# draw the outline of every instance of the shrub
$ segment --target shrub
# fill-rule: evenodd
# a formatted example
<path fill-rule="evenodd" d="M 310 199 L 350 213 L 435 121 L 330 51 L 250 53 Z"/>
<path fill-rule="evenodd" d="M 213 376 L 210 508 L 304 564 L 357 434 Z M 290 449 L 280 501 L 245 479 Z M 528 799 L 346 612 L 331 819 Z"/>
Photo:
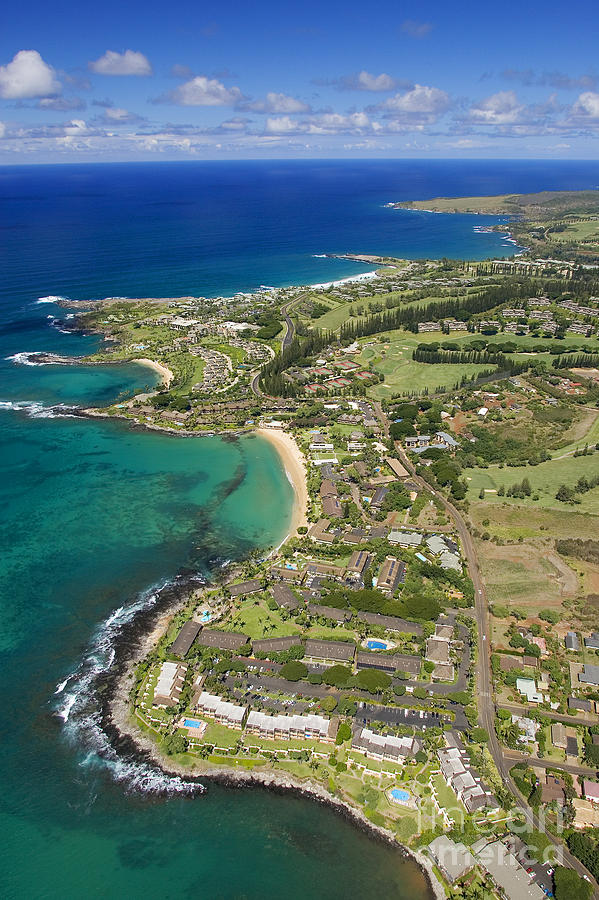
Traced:
<path fill-rule="evenodd" d="M 304 663 L 297 660 L 293 660 L 284 664 L 280 671 L 279 675 L 289 681 L 296 682 L 305 678 L 308 674 L 308 670 Z"/>

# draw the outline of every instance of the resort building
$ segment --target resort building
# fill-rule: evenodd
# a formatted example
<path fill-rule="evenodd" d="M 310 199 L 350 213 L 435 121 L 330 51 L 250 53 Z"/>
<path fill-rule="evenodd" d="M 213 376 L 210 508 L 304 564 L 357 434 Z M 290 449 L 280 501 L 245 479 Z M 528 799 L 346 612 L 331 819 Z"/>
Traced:
<path fill-rule="evenodd" d="M 383 654 L 375 652 L 358 651 L 356 661 L 358 670 L 372 668 L 392 674 L 397 671 L 404 672 L 415 677 L 419 675 L 421 662 L 420 657 L 400 654 Z"/>
<path fill-rule="evenodd" d="M 248 581 L 236 584 L 231 584 L 227 586 L 227 589 L 233 598 L 246 596 L 255 593 L 262 591 L 263 587 L 261 581 L 257 579 L 253 579 Z"/>
<path fill-rule="evenodd" d="M 290 611 L 296 610 L 299 605 L 299 601 L 291 589 L 286 584 L 276 584 L 272 586 L 271 591 L 273 598 L 279 607 Z"/>
<path fill-rule="evenodd" d="M 422 542 L 422 534 L 418 532 L 411 532 L 392 530 L 389 535 L 388 538 L 389 543 L 397 544 L 402 547 L 418 547 Z"/>
<path fill-rule="evenodd" d="M 334 607 L 326 606 L 310 603 L 307 608 L 309 614 L 315 616 L 320 616 L 341 623 L 349 621 L 352 616 L 352 612 L 348 609 L 341 609 Z"/>
<path fill-rule="evenodd" d="M 438 751 L 441 772 L 446 782 L 452 789 L 463 804 L 469 813 L 488 806 L 494 808 L 498 806 L 497 801 L 471 766 L 468 755 L 462 747 L 455 746 Z"/>
<path fill-rule="evenodd" d="M 200 631 L 202 625 L 192 620 L 190 620 L 184 623 L 170 649 L 170 652 L 182 658 L 187 654 Z"/>
<path fill-rule="evenodd" d="M 395 591 L 400 583 L 405 582 L 405 575 L 406 567 L 404 563 L 396 558 L 388 556 L 385 560 L 379 571 L 377 578 L 377 589 L 383 593 L 391 596 Z"/>
<path fill-rule="evenodd" d="M 398 737 L 390 735 L 383 735 L 364 727 L 355 732 L 352 738 L 351 748 L 363 754 L 370 758 L 380 760 L 390 760 L 395 762 L 402 763 L 408 758 L 412 758 L 422 747 L 421 743 L 412 736 L 406 736 Z"/>
<path fill-rule="evenodd" d="M 501 841 L 495 841 L 488 843 L 486 837 L 473 844 L 472 851 L 477 861 L 491 877 L 503 895 L 511 900 L 545 900 L 546 895 L 542 888 L 532 880 L 530 875 L 517 859 Z"/>
<path fill-rule="evenodd" d="M 274 653 L 283 652 L 301 644 L 301 637 L 298 635 L 294 636 L 290 636 L 259 640 L 253 640 L 252 647 L 254 653 Z"/>
<path fill-rule="evenodd" d="M 291 716 L 279 715 L 273 716 L 253 709 L 249 714 L 246 725 L 246 731 L 272 740 L 279 739 L 288 740 L 292 739 L 307 740 L 315 740 L 330 743 L 334 742 L 338 726 L 338 719 L 330 719 L 316 715 L 295 715 Z"/>
<path fill-rule="evenodd" d="M 196 703 L 196 708 L 198 712 L 213 719 L 223 725 L 241 730 L 247 710 L 247 706 L 242 706 L 226 701 L 215 695 L 202 691 Z"/>
<path fill-rule="evenodd" d="M 448 641 L 437 637 L 432 637 L 427 639 L 426 644 L 426 653 L 425 658 L 430 661 L 438 663 L 450 663 L 450 649 Z"/>
<path fill-rule="evenodd" d="M 237 652 L 250 641 L 249 636 L 242 633 L 221 631 L 214 629 L 203 628 L 197 639 L 199 645 Z"/>
<path fill-rule="evenodd" d="M 422 626 L 416 623 L 408 621 L 398 617 L 382 615 L 382 614 L 361 611 L 357 613 L 359 619 L 373 625 L 381 626 L 387 630 L 392 631 L 420 635 L 422 634 Z"/>
<path fill-rule="evenodd" d="M 370 561 L 370 554 L 364 550 L 357 550 L 352 553 L 346 569 L 347 573 L 353 573 L 357 575 L 362 576 Z"/>
<path fill-rule="evenodd" d="M 353 665 L 355 650 L 355 645 L 345 642 L 308 639 L 306 643 L 305 656 L 304 661 L 327 666 L 339 664 Z"/>
<path fill-rule="evenodd" d="M 161 708 L 165 708 L 177 704 L 180 698 L 184 683 L 187 666 L 175 662 L 167 661 L 162 664 L 157 682 L 154 691 L 153 706 Z"/>
<path fill-rule="evenodd" d="M 451 884 L 462 878 L 478 864 L 464 844 L 455 842 L 445 835 L 440 835 L 428 845 L 428 853 L 441 872 L 444 878 Z"/>

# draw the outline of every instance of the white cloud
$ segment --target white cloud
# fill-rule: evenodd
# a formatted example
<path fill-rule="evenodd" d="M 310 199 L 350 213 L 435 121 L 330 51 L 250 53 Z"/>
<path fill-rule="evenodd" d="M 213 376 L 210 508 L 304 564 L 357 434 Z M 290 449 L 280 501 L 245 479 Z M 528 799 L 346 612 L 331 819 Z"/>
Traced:
<path fill-rule="evenodd" d="M 471 119 L 483 124 L 495 125 L 512 124 L 519 120 L 524 108 L 519 102 L 514 91 L 500 91 L 488 97 L 471 107 L 470 112 Z"/>
<path fill-rule="evenodd" d="M 401 26 L 401 31 L 416 39 L 421 39 L 427 36 L 431 32 L 433 25 L 427 22 L 421 22 L 411 19 L 405 19 Z"/>
<path fill-rule="evenodd" d="M 5 123 L 1 122 L 0 123 L 0 139 L 4 137 L 6 133 L 6 127 Z"/>
<path fill-rule="evenodd" d="M 573 115 L 594 119 L 599 119 L 599 93 L 588 91 L 579 95 L 578 99 L 574 105 L 572 111 Z"/>
<path fill-rule="evenodd" d="M 34 50 L 21 50 L 14 57 L 12 61 L 5 66 L 0 66 L 0 97 L 13 100 L 52 96 L 60 93 L 62 86 L 56 77 L 55 70 L 43 60 L 38 51 Z"/>
<path fill-rule="evenodd" d="M 80 119 L 74 119 L 64 125 L 64 132 L 65 136 L 79 136 L 87 134 L 88 130 L 86 122 Z"/>
<path fill-rule="evenodd" d="M 238 87 L 228 88 L 216 79 L 210 79 L 205 76 L 197 76 L 174 89 L 166 98 L 160 98 L 162 102 L 166 101 L 185 106 L 223 106 L 234 105 L 244 98 Z"/>
<path fill-rule="evenodd" d="M 358 90 L 377 92 L 382 91 L 389 91 L 394 89 L 398 86 L 396 80 L 386 73 L 375 75 L 362 69 L 355 78 L 353 86 Z"/>
<path fill-rule="evenodd" d="M 282 93 L 272 92 L 268 92 L 264 101 L 256 101 L 248 104 L 248 108 L 254 111 L 271 113 L 272 114 L 288 114 L 305 113 L 310 112 L 310 107 L 302 101 L 294 97 Z"/>
<path fill-rule="evenodd" d="M 269 117 L 265 124 L 265 131 L 270 134 L 289 134 L 300 133 L 316 135 L 326 135 L 348 133 L 361 133 L 366 130 L 377 130 L 377 123 L 372 123 L 365 112 L 357 112 L 347 115 L 336 113 L 326 113 L 299 121 L 293 119 L 289 116 Z"/>
<path fill-rule="evenodd" d="M 301 130 L 305 130 L 305 126 L 292 119 L 288 116 L 284 116 L 280 117 L 268 117 L 265 124 L 265 130 L 270 134 L 277 134 L 294 133 Z"/>
<path fill-rule="evenodd" d="M 152 68 L 150 63 L 146 56 L 140 52 L 134 51 L 128 49 L 122 53 L 109 50 L 102 56 L 98 59 L 89 63 L 89 68 L 97 74 L 113 76 L 147 76 L 152 74 Z"/>
<path fill-rule="evenodd" d="M 395 114 L 399 113 L 407 116 L 412 120 L 432 122 L 449 108 L 451 100 L 448 94 L 444 91 L 437 88 L 419 84 L 415 84 L 413 88 L 403 93 L 398 93 L 386 100 L 382 107 Z"/>

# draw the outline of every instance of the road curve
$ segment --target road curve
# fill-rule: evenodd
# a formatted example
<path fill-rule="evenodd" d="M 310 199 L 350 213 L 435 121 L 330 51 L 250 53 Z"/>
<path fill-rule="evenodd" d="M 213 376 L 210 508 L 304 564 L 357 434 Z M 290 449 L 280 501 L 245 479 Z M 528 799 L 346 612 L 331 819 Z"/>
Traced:
<path fill-rule="evenodd" d="M 549 832 L 545 831 L 537 815 L 522 797 L 509 771 L 515 761 L 508 762 L 495 732 L 495 708 L 492 689 L 489 617 L 486 590 L 480 574 L 473 540 L 462 516 L 452 503 L 417 474 L 411 462 L 403 450 L 398 448 L 401 461 L 412 476 L 414 481 L 438 499 L 454 522 L 460 538 L 469 573 L 475 589 L 475 613 L 477 626 L 478 648 L 476 663 L 476 675 L 479 725 L 487 731 L 489 736 L 488 747 L 499 773 L 529 825 L 536 830 L 542 830 L 558 849 L 563 863 L 591 882 L 595 898 L 599 897 L 599 887 L 586 867 L 572 855 L 566 846 Z M 374 408 L 387 438 L 389 437 L 389 423 L 380 403 L 376 401 Z"/>

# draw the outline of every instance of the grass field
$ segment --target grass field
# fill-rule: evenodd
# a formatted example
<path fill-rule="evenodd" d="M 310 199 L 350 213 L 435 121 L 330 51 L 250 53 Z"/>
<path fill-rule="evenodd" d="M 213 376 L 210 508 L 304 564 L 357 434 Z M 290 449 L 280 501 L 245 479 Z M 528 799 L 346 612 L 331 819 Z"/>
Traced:
<path fill-rule="evenodd" d="M 513 467 L 499 468 L 495 466 L 485 469 L 469 469 L 464 472 L 468 485 L 468 498 L 472 500 L 478 498 L 482 488 L 486 491 L 484 503 L 491 505 L 499 505 L 504 503 L 527 507 L 544 507 L 599 516 L 599 486 L 588 492 L 576 495 L 579 502 L 574 505 L 564 504 L 556 499 L 556 493 L 561 484 L 573 486 L 580 477 L 594 477 L 599 471 L 599 454 L 594 453 L 587 456 L 574 457 L 570 456 L 545 462 L 537 466 Z M 520 499 L 498 496 L 496 492 L 501 485 L 507 490 L 511 485 L 521 482 L 524 478 L 528 478 L 532 491 L 532 496 Z M 538 494 L 538 501 L 532 498 Z"/>
<path fill-rule="evenodd" d="M 558 539 L 568 537 L 586 539 L 598 529 L 599 523 L 597 518 L 581 513 L 578 507 L 570 508 L 560 504 L 561 509 L 550 509 L 537 506 L 524 507 L 520 504 L 494 503 L 491 507 L 488 502 L 476 500 L 470 504 L 469 517 L 473 525 L 480 530 L 486 530 L 503 540 L 517 541 L 521 538 L 525 541 L 536 539 Z M 488 519 L 491 521 L 488 526 L 482 524 Z"/>
<path fill-rule="evenodd" d="M 560 242 L 581 241 L 599 241 L 599 220 L 595 219 L 582 220 L 568 223 L 565 231 L 548 233 L 547 238 L 552 241 Z"/>
<path fill-rule="evenodd" d="M 264 599 L 260 598 L 249 597 L 241 602 L 241 606 L 226 623 L 226 630 L 240 631 L 254 639 L 281 637 L 301 633 L 297 625 L 291 620 L 283 621 L 277 612 L 269 610 Z"/>

